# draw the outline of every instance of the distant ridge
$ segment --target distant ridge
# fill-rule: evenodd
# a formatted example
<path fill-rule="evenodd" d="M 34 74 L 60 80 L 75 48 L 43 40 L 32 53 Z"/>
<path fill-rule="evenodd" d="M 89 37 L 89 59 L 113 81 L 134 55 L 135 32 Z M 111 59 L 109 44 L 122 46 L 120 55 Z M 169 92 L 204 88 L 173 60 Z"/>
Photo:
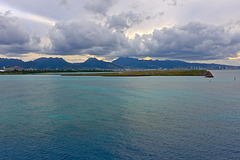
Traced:
<path fill-rule="evenodd" d="M 121 57 L 116 60 L 115 59 L 112 63 L 124 66 L 129 68 L 138 69 L 174 69 L 178 68 L 193 69 L 240 69 L 240 67 L 238 66 L 234 66 L 217 64 L 213 64 L 197 63 L 189 63 L 184 61 L 174 60 L 161 60 L 163 61 L 157 60 L 139 60 L 135 58 Z"/>
<path fill-rule="evenodd" d="M 71 66 L 72 64 L 65 61 L 64 59 L 60 58 L 41 58 L 37 59 L 33 61 L 25 62 L 25 65 L 24 63 L 23 68 L 27 68 L 42 69 L 47 69 L 51 70 L 60 69 L 71 69 Z"/>
<path fill-rule="evenodd" d="M 117 69 L 124 68 L 118 65 L 113 63 L 107 62 L 100 60 L 99 60 L 95 58 L 90 58 L 87 60 L 83 63 L 82 62 L 82 67 L 88 69 L 99 69 L 97 68 L 102 69 Z"/>
<path fill-rule="evenodd" d="M 22 60 L 16 59 L 12 59 L 0 58 L 0 67 L 2 68 L 4 65 L 7 69 L 8 68 L 15 66 L 23 66 L 24 62 Z"/>
<path fill-rule="evenodd" d="M 174 60 L 139 60 L 135 58 L 121 57 L 112 62 L 108 62 L 94 58 L 90 58 L 84 62 L 82 63 L 70 63 L 61 58 L 40 58 L 32 61 L 26 62 L 21 61 L 23 60 L 16 59 L 12 59 L 0 58 L 0 68 L 6 67 L 7 68 L 17 66 L 24 69 L 30 69 L 28 68 L 36 69 L 45 70 L 43 69 L 52 70 L 67 70 L 72 69 L 76 70 L 89 69 L 240 69 L 240 66 L 235 66 L 216 64 L 193 63 L 189 63 L 184 61 Z"/>

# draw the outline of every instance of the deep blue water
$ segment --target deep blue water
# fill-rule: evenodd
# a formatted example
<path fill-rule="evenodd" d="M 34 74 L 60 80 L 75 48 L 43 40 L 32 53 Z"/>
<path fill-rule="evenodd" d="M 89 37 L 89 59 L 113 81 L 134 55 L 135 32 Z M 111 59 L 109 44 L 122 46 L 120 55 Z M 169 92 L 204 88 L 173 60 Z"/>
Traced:
<path fill-rule="evenodd" d="M 203 77 L 63 77 L 56 75 L 0 75 L 0 160 L 48 159 L 167 159 L 240 159 L 240 71 L 211 71 L 215 75 L 215 79 L 207 79 Z M 233 80 L 236 75 L 236 81 Z"/>

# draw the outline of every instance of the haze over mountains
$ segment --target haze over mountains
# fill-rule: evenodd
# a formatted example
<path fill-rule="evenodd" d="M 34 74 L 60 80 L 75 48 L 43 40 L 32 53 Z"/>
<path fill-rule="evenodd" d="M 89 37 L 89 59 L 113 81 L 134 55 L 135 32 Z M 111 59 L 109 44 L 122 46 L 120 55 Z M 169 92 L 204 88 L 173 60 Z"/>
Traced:
<path fill-rule="evenodd" d="M 45 70 L 43 69 L 54 70 L 65 70 L 72 69 L 76 70 L 91 69 L 142 69 L 240 69 L 240 66 L 233 66 L 217 64 L 192 63 L 184 62 L 185 61 L 171 60 L 139 60 L 135 58 L 121 57 L 111 62 L 107 62 L 94 58 L 90 58 L 84 62 L 82 63 L 70 63 L 61 58 L 40 58 L 33 61 L 25 62 L 21 60 L 17 59 L 8 59 L 0 58 L 0 66 L 2 69 L 5 65 L 5 68 L 10 68 L 16 66 L 17 66 L 24 69 L 30 69 L 28 68 L 36 69 Z"/>

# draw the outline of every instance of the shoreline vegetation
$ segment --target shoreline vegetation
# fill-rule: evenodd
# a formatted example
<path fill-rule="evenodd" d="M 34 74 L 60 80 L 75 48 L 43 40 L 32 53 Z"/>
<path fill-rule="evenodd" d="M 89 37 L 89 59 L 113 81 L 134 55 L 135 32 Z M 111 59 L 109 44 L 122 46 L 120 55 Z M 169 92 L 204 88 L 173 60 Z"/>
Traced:
<path fill-rule="evenodd" d="M 111 70 L 14 70 L 12 71 L 8 71 L 0 72 L 0 75 L 17 75 L 32 74 L 44 74 L 42 75 L 46 74 L 51 75 L 51 74 L 56 75 L 61 75 L 63 73 L 76 73 L 80 72 L 78 73 L 87 72 L 100 72 L 98 73 L 105 72 L 114 72 Z"/>
<path fill-rule="evenodd" d="M 0 75 L 29 75 L 33 74 L 42 75 L 48 74 L 46 75 L 52 75 L 71 76 L 109 76 L 120 77 L 120 76 L 124 77 L 151 76 L 204 76 L 208 78 L 212 78 L 214 77 L 212 73 L 210 71 L 204 70 L 156 70 L 136 71 L 120 71 L 100 70 L 93 70 L 73 71 L 68 71 L 46 70 L 44 71 L 38 70 L 34 71 L 16 71 L 4 72 L 0 73 Z M 65 74 L 67 73 L 65 72 L 73 72 L 72 74 L 70 73 Z M 94 73 L 89 73 L 89 72 L 93 72 Z M 82 74 L 78 74 L 78 72 L 80 73 Z M 83 73 L 86 72 L 88 73 Z"/>
<path fill-rule="evenodd" d="M 210 71 L 204 70 L 171 70 L 157 71 L 153 70 L 155 71 L 148 70 L 150 71 L 134 71 L 120 72 L 102 73 L 98 73 L 80 74 L 61 74 L 61 76 L 117 76 L 117 77 L 121 76 L 125 77 L 136 76 L 204 76 L 208 78 L 212 78 L 214 77 Z"/>

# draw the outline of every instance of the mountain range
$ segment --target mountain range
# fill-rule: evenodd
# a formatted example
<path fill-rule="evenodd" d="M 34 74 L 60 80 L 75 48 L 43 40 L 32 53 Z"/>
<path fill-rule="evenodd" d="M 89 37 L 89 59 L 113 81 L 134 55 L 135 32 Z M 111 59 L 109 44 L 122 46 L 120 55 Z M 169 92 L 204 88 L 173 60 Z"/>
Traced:
<path fill-rule="evenodd" d="M 25 62 L 21 60 L 17 59 L 12 59 L 0 58 L 0 68 L 3 68 L 5 65 L 5 68 L 10 68 L 16 66 L 17 66 L 24 69 L 30 69 L 28 68 L 44 70 L 42 69 L 53 70 L 67 70 L 72 69 L 76 70 L 93 69 L 129 69 L 240 69 L 240 66 L 235 66 L 216 64 L 194 63 L 189 63 L 184 61 L 174 60 L 140 60 L 135 58 L 121 57 L 111 62 L 102 61 L 95 58 L 90 58 L 84 62 L 82 63 L 70 63 L 61 58 L 41 58 L 31 61 Z"/>

